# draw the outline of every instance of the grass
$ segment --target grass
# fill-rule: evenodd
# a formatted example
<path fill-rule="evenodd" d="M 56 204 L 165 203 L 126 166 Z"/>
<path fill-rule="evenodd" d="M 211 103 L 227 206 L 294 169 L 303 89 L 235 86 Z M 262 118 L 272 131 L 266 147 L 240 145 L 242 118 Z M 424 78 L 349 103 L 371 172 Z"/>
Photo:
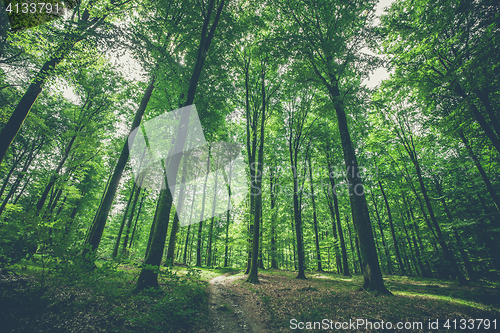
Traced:
<path fill-rule="evenodd" d="M 51 271 L 43 270 L 35 264 L 15 267 L 16 274 L 0 280 L 0 321 L 5 331 L 20 332 L 195 332 L 197 327 L 210 325 L 208 319 L 207 284 L 211 279 L 220 275 L 243 275 L 242 270 L 231 268 L 188 268 L 184 267 L 162 268 L 159 280 L 162 292 L 151 290 L 136 295 L 132 293 L 140 269 L 132 265 L 115 265 L 109 262 L 98 262 L 96 271 L 88 273 L 71 266 L 60 267 Z M 305 280 L 297 280 L 295 272 L 275 270 L 259 271 L 260 284 L 245 283 L 243 279 L 234 279 L 234 283 L 257 295 L 269 315 L 269 324 L 271 332 L 290 332 L 290 319 L 305 322 L 321 322 L 324 318 L 338 322 L 360 319 L 376 322 L 421 322 L 427 326 L 430 320 L 438 320 L 442 324 L 448 319 L 496 319 L 500 325 L 500 292 L 498 283 L 477 282 L 465 287 L 449 281 L 396 276 L 385 276 L 386 286 L 393 292 L 392 296 L 381 295 L 358 290 L 363 281 L 361 276 L 346 277 L 326 272 L 310 272 Z M 222 304 L 221 311 L 234 311 L 228 304 Z M 40 280 L 43 271 L 45 281 L 43 287 Z M 441 326 L 437 331 L 448 331 Z M 307 332 L 322 331 L 312 329 Z"/>

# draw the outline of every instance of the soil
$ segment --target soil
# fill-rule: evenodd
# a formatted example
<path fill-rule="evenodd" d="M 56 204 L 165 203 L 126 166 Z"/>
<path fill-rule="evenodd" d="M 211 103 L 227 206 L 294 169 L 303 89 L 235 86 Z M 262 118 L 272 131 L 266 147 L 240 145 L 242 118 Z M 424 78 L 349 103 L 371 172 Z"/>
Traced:
<path fill-rule="evenodd" d="M 243 282 L 246 276 L 240 275 L 231 275 L 225 274 L 211 279 L 209 283 L 209 326 L 199 332 L 206 333 L 238 333 L 242 332 L 247 333 L 251 332 L 260 333 L 270 332 L 270 324 L 268 320 L 268 313 L 266 312 L 260 299 L 256 294 L 241 286 L 239 282 Z M 265 279 L 260 279 L 262 283 L 267 283 Z"/>

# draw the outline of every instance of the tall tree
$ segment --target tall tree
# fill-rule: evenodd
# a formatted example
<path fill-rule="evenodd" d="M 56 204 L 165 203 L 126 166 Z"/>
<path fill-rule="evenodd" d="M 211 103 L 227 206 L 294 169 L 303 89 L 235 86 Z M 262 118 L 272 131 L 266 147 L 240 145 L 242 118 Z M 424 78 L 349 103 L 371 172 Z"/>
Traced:
<path fill-rule="evenodd" d="M 360 241 L 360 248 L 363 264 L 364 280 L 362 288 L 383 293 L 389 293 L 384 284 L 379 264 L 366 200 L 354 145 L 350 133 L 346 113 L 347 104 L 350 92 L 358 90 L 358 81 L 354 79 L 368 69 L 371 64 L 361 59 L 371 59 L 366 55 L 362 55 L 360 51 L 365 44 L 369 34 L 368 24 L 374 9 L 375 1 L 361 1 L 357 2 L 343 1 L 334 4 L 325 0 L 317 0 L 311 5 L 306 0 L 287 1 L 281 8 L 293 23 L 285 28 L 290 31 L 283 34 L 290 39 L 295 51 L 306 66 L 313 72 L 309 76 L 316 79 L 327 91 L 336 114 L 345 165 L 353 172 L 347 172 L 347 179 L 356 193 L 350 196 L 351 210 L 355 227 Z M 342 80 L 349 77 L 354 78 L 344 85 Z M 342 29 L 337 28 L 342 25 Z"/>
<path fill-rule="evenodd" d="M 220 0 L 217 5 L 216 0 L 209 0 L 203 11 L 204 20 L 201 32 L 196 60 L 194 64 L 192 73 L 186 95 L 186 100 L 183 106 L 189 106 L 193 104 L 198 84 L 206 57 L 217 27 L 224 5 L 225 0 Z M 159 266 L 161 262 L 162 254 L 166 236 L 166 226 L 170 213 L 172 198 L 169 188 L 177 185 L 166 182 L 166 193 L 159 215 L 168 217 L 163 219 L 156 224 L 152 237 L 151 248 L 145 260 L 145 265 L 155 266 Z M 141 271 L 135 290 L 137 292 L 149 287 L 158 287 L 157 273 L 147 266 L 145 266 Z M 174 151 L 183 151 L 189 120 L 190 112 L 184 112 L 180 119 L 174 146 Z M 176 179 L 178 169 L 182 158 L 182 154 L 177 154 L 173 156 L 168 164 L 168 169 L 167 173 Z"/>

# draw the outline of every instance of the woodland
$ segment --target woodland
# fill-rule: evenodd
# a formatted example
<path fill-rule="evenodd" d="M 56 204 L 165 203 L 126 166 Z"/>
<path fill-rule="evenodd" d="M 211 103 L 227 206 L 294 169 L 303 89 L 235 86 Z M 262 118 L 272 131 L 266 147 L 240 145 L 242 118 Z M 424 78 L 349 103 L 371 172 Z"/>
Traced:
<path fill-rule="evenodd" d="M 58 16 L 43 10 L 25 16 L 11 12 L 20 1 L 4 2 L 11 19 L 1 17 L 0 58 L 0 319 L 11 332 L 224 332 L 224 316 L 241 316 L 227 298 L 218 305 L 218 288 L 224 288 L 258 306 L 265 324 L 245 331 L 289 332 L 292 317 L 305 322 L 327 318 L 362 318 L 424 321 L 440 317 L 440 330 L 445 320 L 472 320 L 472 331 L 495 330 L 500 310 L 500 2 L 492 0 L 394 0 L 379 17 L 375 15 L 377 0 L 85 0 L 64 2 L 66 11 Z M 137 173 L 130 145 L 149 121 L 194 104 L 207 146 L 196 166 L 183 154 L 162 155 L 158 178 L 144 183 L 145 176 Z M 243 171 L 233 177 L 220 158 L 220 141 L 240 148 Z M 183 136 L 190 120 L 182 113 L 168 151 L 181 151 L 189 144 Z M 367 86 L 367 79 L 380 67 L 391 74 L 374 87 Z M 219 191 L 227 193 L 222 210 L 216 203 Z M 188 172 L 197 181 L 185 182 Z M 247 186 L 238 190 L 236 180 Z M 244 308 L 243 315 L 257 310 Z"/>

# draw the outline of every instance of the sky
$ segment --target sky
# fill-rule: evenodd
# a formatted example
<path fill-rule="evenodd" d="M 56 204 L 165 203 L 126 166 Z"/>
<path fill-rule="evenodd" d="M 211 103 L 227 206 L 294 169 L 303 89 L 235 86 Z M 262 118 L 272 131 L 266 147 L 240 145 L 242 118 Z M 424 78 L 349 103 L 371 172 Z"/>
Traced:
<path fill-rule="evenodd" d="M 116 65 L 121 71 L 125 78 L 130 79 L 134 79 L 140 81 L 145 81 L 145 73 L 138 62 L 133 59 L 129 52 L 125 52 L 125 54 L 119 57 L 112 54 L 109 55 L 111 62 Z M 389 77 L 389 74 L 386 69 L 380 67 L 373 72 L 368 79 L 364 80 L 363 83 L 372 88 L 378 85 L 383 80 Z M 394 0 L 380 0 L 376 7 L 375 15 L 378 17 L 382 14 L 385 7 L 389 7 Z M 75 101 L 75 96 L 72 88 L 67 86 L 64 90 L 63 95 L 70 100 Z M 379 21 L 377 17 L 374 24 L 378 24 Z"/>

